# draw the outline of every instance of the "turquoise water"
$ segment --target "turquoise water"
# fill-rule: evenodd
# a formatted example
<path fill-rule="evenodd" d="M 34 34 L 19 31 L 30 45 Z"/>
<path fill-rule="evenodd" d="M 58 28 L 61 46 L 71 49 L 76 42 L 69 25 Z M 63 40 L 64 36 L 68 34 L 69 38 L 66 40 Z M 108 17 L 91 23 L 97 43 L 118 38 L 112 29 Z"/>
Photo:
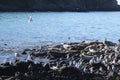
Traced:
<path fill-rule="evenodd" d="M 7 43 L 7 47 L 12 47 L 35 46 L 39 46 L 44 43 L 49 42 L 57 43 L 62 42 L 77 42 L 85 40 L 103 40 L 106 38 L 109 40 L 116 42 L 120 37 L 120 12 L 81 12 L 83 13 L 79 12 L 4 12 L 6 13 L 1 12 L 0 15 L 0 47 L 6 47 L 5 43 L 6 45 Z M 28 20 L 29 16 L 32 16 L 33 20 L 33 21 L 29 23 Z M 71 37 L 70 38 L 70 39 L 67 38 Z"/>

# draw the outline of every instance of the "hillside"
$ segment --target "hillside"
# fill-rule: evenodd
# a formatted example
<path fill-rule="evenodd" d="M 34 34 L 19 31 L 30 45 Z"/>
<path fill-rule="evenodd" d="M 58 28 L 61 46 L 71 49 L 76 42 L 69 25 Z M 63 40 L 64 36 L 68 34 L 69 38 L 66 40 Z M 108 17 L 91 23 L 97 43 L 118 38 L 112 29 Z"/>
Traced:
<path fill-rule="evenodd" d="M 0 0 L 0 11 L 109 11 L 118 10 L 118 8 L 117 1 L 115 0 Z"/>

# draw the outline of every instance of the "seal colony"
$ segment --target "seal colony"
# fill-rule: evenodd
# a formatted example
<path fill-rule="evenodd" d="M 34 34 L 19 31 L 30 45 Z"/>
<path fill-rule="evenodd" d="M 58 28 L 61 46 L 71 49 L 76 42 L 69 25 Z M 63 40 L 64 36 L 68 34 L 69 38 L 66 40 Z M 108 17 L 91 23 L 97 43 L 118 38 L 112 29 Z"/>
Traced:
<path fill-rule="evenodd" d="M 72 43 L 64 43 L 51 45 L 47 45 L 41 46 L 41 49 L 25 49 L 21 54 L 15 53 L 15 61 L 13 62 L 8 61 L 0 65 L 0 80 L 119 80 L 120 78 L 120 44 L 115 43 L 106 40 L 102 42 L 96 41 L 87 41 Z M 18 55 L 26 55 L 28 56 L 26 60 L 27 61 L 20 61 Z"/>

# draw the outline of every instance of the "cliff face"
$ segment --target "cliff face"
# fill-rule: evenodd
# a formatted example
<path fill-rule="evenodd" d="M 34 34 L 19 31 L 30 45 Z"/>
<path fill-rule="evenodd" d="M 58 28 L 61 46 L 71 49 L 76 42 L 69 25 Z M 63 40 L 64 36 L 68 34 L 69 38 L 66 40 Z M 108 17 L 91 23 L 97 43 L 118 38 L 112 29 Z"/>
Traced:
<path fill-rule="evenodd" d="M 0 0 L 0 11 L 90 11 L 105 10 L 115 10 L 117 6 L 117 1 L 115 0 L 10 0 L 12 1 L 8 0 Z"/>

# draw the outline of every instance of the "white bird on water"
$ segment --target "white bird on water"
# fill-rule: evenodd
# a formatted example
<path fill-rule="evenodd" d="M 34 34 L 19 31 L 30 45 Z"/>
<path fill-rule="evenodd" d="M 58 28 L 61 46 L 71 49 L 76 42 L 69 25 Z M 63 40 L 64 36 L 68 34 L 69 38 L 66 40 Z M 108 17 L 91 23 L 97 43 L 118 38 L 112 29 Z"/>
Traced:
<path fill-rule="evenodd" d="M 14 53 L 15 57 L 15 58 L 19 57 L 19 54 L 18 53 Z"/>
<path fill-rule="evenodd" d="M 17 57 L 21 56 L 19 54 L 15 52 L 14 55 L 16 60 L 17 59 L 19 58 Z"/>
<path fill-rule="evenodd" d="M 32 16 L 29 16 L 29 18 L 28 22 L 31 23 L 29 22 L 33 21 Z"/>

